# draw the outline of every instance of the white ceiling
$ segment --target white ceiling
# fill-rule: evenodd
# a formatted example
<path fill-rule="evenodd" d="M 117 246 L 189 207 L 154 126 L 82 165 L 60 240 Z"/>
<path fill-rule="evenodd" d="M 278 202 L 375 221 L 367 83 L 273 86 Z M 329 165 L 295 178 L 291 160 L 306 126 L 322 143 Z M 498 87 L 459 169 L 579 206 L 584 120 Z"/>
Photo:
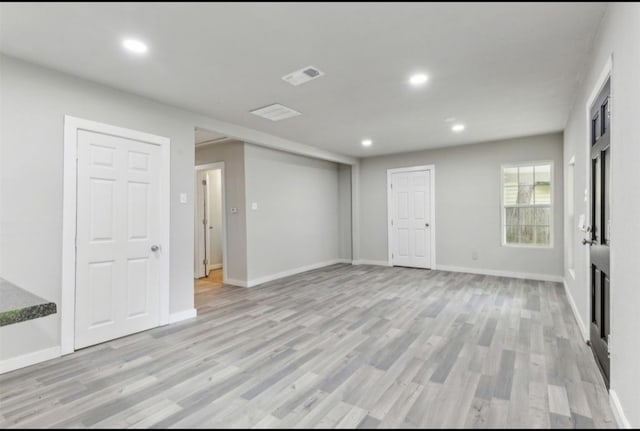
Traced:
<path fill-rule="evenodd" d="M 208 115 L 214 118 L 334 152 L 358 157 L 475 142 L 563 130 L 594 31 L 606 7 L 603 3 L 179 3 L 1 3 L 0 8 L 0 52 Z M 249 110 L 279 102 L 304 114 L 275 123 L 252 115 Z M 327 74 L 297 88 L 280 79 L 284 75 L 311 64 Z M 121 49 L 120 42 L 124 36 L 136 36 L 149 44 L 149 54 L 138 59 Z M 429 82 L 421 89 L 408 86 L 408 76 L 417 71 L 429 74 Z M 446 119 L 452 117 L 465 123 L 467 127 L 461 134 L 453 134 Z M 364 149 L 359 143 L 365 137 L 373 140 L 373 146 Z"/>

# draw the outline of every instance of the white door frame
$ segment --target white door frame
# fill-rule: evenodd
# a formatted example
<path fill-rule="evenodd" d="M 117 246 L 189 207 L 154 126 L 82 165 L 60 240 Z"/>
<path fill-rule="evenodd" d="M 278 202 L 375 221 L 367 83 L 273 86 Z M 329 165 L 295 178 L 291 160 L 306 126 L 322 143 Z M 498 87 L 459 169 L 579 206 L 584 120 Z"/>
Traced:
<path fill-rule="evenodd" d="M 388 235 L 388 266 L 393 266 L 392 254 L 393 246 L 393 231 L 391 223 L 392 217 L 392 193 L 393 191 L 391 187 L 392 175 L 396 173 L 412 172 L 417 171 L 430 171 L 430 221 L 431 253 L 431 265 L 429 269 L 436 270 L 436 233 L 435 210 L 435 165 L 428 165 L 408 167 L 401 168 L 387 169 L 387 185 L 388 199 L 387 203 L 388 215 L 387 225 Z"/>
<path fill-rule="evenodd" d="M 169 292 L 170 256 L 170 139 L 138 131 L 65 115 L 64 120 L 63 212 L 62 245 L 62 252 L 61 337 L 61 355 L 68 354 L 75 351 L 75 309 L 76 287 L 76 230 L 77 220 L 76 216 L 77 202 L 77 141 L 78 131 L 83 130 L 135 140 L 160 146 L 161 152 L 160 189 L 161 193 L 159 214 L 161 230 L 159 241 L 161 245 L 161 253 L 159 253 L 160 317 L 159 325 L 169 324 L 170 290 Z"/>
<path fill-rule="evenodd" d="M 196 234 L 195 230 L 198 226 L 198 217 L 197 210 L 198 206 L 197 195 L 198 180 L 197 175 L 198 171 L 203 171 L 217 169 L 221 169 L 221 206 L 222 239 L 222 255 L 223 283 L 227 283 L 227 240 L 226 217 L 226 200 L 225 177 L 225 162 L 216 162 L 200 165 L 196 165 L 195 168 L 196 175 L 194 175 L 195 186 L 194 213 L 194 234 Z"/>

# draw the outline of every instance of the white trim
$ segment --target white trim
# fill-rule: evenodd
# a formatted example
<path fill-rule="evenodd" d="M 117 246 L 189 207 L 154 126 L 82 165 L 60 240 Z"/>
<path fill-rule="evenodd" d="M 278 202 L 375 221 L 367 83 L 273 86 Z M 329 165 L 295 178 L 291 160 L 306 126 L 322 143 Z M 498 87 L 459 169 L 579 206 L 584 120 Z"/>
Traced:
<path fill-rule="evenodd" d="M 0 361 L 0 374 L 2 374 L 39 363 L 60 357 L 61 355 L 61 350 L 60 346 L 56 346 L 15 357 L 14 357 Z"/>
<path fill-rule="evenodd" d="M 373 260 L 360 259 L 362 260 L 355 260 L 353 261 L 353 265 L 372 265 L 389 267 L 393 266 L 387 261 L 383 261 Z"/>
<path fill-rule="evenodd" d="M 436 269 L 436 228 L 435 205 L 435 164 L 427 165 L 388 169 L 387 170 L 387 210 L 388 216 L 387 220 L 388 242 L 388 261 L 386 266 L 393 266 L 392 249 L 393 251 L 393 229 L 391 229 L 392 211 L 392 197 L 393 191 L 391 187 L 391 183 L 392 175 L 396 173 L 422 171 L 430 171 L 430 219 L 431 253 L 430 265 L 428 269 Z"/>
<path fill-rule="evenodd" d="M 462 267 L 446 265 L 438 265 L 438 270 L 443 271 L 458 272 L 475 274 L 496 276 L 532 280 L 538 281 L 563 282 L 562 276 L 532 273 L 525 273 L 497 270 L 485 269 Z"/>
<path fill-rule="evenodd" d="M 207 271 L 210 272 L 210 271 L 218 269 L 223 268 L 223 264 L 221 263 L 217 263 L 213 264 L 208 264 L 207 267 Z"/>
<path fill-rule="evenodd" d="M 352 261 L 345 259 L 335 259 L 329 261 L 308 265 L 301 267 L 296 268 L 265 276 L 250 280 L 246 282 L 247 287 L 252 287 L 268 282 L 272 281 L 289 276 L 312 270 L 340 263 L 346 263 Z"/>
<path fill-rule="evenodd" d="M 609 402 L 616 421 L 619 428 L 629 429 L 633 428 L 625 414 L 619 399 L 615 390 L 611 389 L 609 391 Z"/>
<path fill-rule="evenodd" d="M 161 248 L 159 268 L 160 297 L 159 302 L 160 307 L 159 326 L 169 322 L 170 280 L 170 139 L 138 131 L 65 115 L 64 120 L 63 214 L 62 245 L 62 272 L 61 283 L 62 287 L 60 312 L 61 320 L 61 340 L 60 353 L 64 355 L 75 351 L 75 315 L 76 241 L 77 173 L 77 134 L 79 130 L 86 130 L 153 144 L 160 146 L 162 162 L 160 181 L 161 198 L 159 215 L 161 228 L 160 244 Z"/>
<path fill-rule="evenodd" d="M 170 324 L 189 319 L 194 318 L 197 316 L 197 310 L 194 308 L 191 309 L 169 314 L 169 319 L 168 323 Z"/>
<path fill-rule="evenodd" d="M 231 279 L 227 279 L 223 284 L 236 286 L 241 287 L 248 287 L 247 283 L 246 281 Z"/>
<path fill-rule="evenodd" d="M 589 342 L 589 333 L 584 325 L 584 323 L 581 318 L 573 297 L 570 292 L 567 281 L 563 280 L 563 284 L 565 292 L 576 322 L 580 330 L 582 337 L 585 342 Z"/>
<path fill-rule="evenodd" d="M 195 168 L 195 187 L 197 188 L 198 184 L 197 173 L 198 171 L 219 169 L 221 170 L 221 189 L 222 193 L 221 200 L 221 219 L 223 236 L 222 234 L 222 259 L 223 279 L 223 283 L 227 283 L 227 267 L 228 269 L 227 258 L 228 254 L 227 249 L 227 234 L 228 236 L 226 225 L 226 187 L 225 174 L 226 176 L 225 161 L 194 166 Z M 194 206 L 194 232 L 198 224 L 197 206 L 198 204 L 197 197 L 197 193 L 196 193 L 193 200 Z M 194 261 L 198 259 L 194 251 Z"/>
<path fill-rule="evenodd" d="M 501 164 L 500 173 L 500 217 L 501 247 L 509 247 L 535 249 L 554 249 L 555 231 L 554 225 L 555 189 L 555 174 L 554 176 L 555 165 L 553 160 L 540 160 L 534 161 Z M 504 168 L 518 168 L 528 166 L 532 167 L 550 164 L 550 192 L 549 217 L 549 245 L 533 244 L 521 244 L 523 243 L 512 244 L 506 243 L 505 207 L 504 202 Z M 526 207 L 531 208 L 546 207 L 547 205 L 530 204 L 530 205 L 516 204 L 516 207 Z"/>

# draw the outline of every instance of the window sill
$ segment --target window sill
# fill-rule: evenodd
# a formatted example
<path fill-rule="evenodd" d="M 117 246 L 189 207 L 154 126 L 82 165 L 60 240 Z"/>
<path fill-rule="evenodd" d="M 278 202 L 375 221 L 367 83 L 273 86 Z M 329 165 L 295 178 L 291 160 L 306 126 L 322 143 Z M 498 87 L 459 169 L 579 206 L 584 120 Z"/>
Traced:
<path fill-rule="evenodd" d="M 525 244 L 502 244 L 502 247 L 515 248 L 522 248 L 537 249 L 550 250 L 554 248 L 552 245 L 545 245 Z"/>

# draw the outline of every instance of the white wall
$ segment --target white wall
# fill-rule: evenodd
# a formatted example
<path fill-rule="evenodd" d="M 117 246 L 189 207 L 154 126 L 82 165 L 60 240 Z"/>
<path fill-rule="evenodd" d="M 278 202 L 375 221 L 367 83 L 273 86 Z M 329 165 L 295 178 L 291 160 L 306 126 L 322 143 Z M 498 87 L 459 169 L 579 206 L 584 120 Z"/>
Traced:
<path fill-rule="evenodd" d="M 338 165 L 334 163 L 295 155 L 247 144 L 245 150 L 248 279 L 251 284 L 280 273 L 337 260 L 339 256 Z M 253 202 L 258 204 L 258 210 L 250 209 Z"/>
<path fill-rule="evenodd" d="M 360 259 L 365 260 L 388 262 L 387 233 L 387 169 L 431 164 L 435 165 L 436 257 L 436 265 L 539 275 L 543 277 L 561 277 L 563 272 L 563 240 L 562 133 L 550 134 L 478 144 L 368 158 L 361 160 L 360 168 Z M 554 243 L 551 249 L 511 247 L 501 246 L 501 208 L 500 204 L 501 164 L 533 161 L 554 160 Z M 478 260 L 472 260 L 472 251 L 478 251 Z"/>
<path fill-rule="evenodd" d="M 217 162 L 225 162 L 226 227 L 227 233 L 227 276 L 231 284 L 238 282 L 244 283 L 247 279 L 247 247 L 245 192 L 245 165 L 244 161 L 245 144 L 239 140 L 220 144 L 198 147 L 195 152 L 195 164 L 200 165 Z M 232 208 L 237 208 L 237 213 L 232 213 Z"/>
<path fill-rule="evenodd" d="M 640 312 L 640 199 L 640 5 L 636 3 L 609 3 L 595 40 L 589 63 L 585 65 L 587 74 L 581 85 L 566 126 L 564 137 L 564 165 L 575 155 L 575 195 L 567 198 L 574 201 L 576 216 L 587 211 L 584 200 L 584 191 L 587 184 L 587 158 L 588 144 L 586 112 L 587 101 L 609 56 L 613 56 L 613 71 L 611 85 L 612 106 L 611 139 L 612 194 L 611 199 L 611 333 L 611 391 L 619 400 L 624 414 L 632 427 L 640 427 Z M 578 242 L 585 236 L 574 227 L 574 243 L 566 245 L 573 247 L 576 272 L 575 281 L 566 270 L 565 276 L 571 296 L 575 302 L 583 327 L 589 328 L 589 286 L 586 262 L 588 250 Z"/>
<path fill-rule="evenodd" d="M 0 60 L 1 117 L 0 132 L 2 160 L 1 173 L 2 183 L 0 225 L 0 257 L 3 277 L 22 287 L 55 303 L 60 307 L 61 285 L 62 184 L 63 176 L 63 122 L 66 114 L 171 138 L 170 290 L 170 312 L 175 313 L 193 308 L 193 287 L 192 276 L 193 248 L 192 209 L 194 136 L 195 115 L 145 99 L 3 56 Z M 51 319 L 39 319 L 0 328 L 3 348 L 0 352 L 0 360 L 59 345 L 60 341 L 60 311 Z M 189 204 L 179 204 L 179 195 L 187 192 Z"/>

